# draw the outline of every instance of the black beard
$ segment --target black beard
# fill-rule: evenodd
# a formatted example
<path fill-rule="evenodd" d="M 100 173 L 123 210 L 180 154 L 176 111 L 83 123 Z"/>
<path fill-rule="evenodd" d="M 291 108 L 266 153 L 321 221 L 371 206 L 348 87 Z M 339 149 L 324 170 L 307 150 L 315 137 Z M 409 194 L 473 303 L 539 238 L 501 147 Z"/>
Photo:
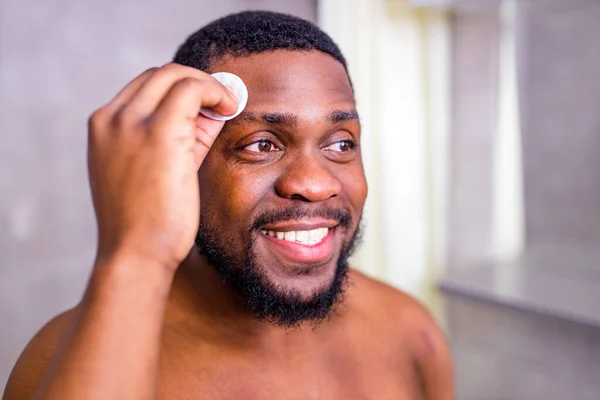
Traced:
<path fill-rule="evenodd" d="M 253 249 L 256 234 L 261 234 L 259 228 L 265 224 L 311 216 L 319 216 L 337 220 L 339 224 L 337 229 L 348 229 L 351 224 L 350 214 L 343 210 L 323 209 L 318 212 L 307 212 L 297 209 L 280 212 L 268 212 L 257 218 L 249 231 L 250 240 L 241 256 L 237 256 L 231 252 L 233 239 L 224 235 L 222 231 L 212 228 L 201 221 L 196 240 L 196 244 L 200 252 L 204 254 L 208 262 L 218 273 L 224 282 L 232 287 L 246 306 L 256 318 L 276 326 L 287 327 L 296 327 L 305 322 L 316 326 L 328 317 L 335 306 L 343 301 L 349 268 L 348 259 L 360 241 L 361 229 L 359 224 L 349 242 L 344 244 L 338 258 L 335 273 L 332 281 L 328 287 L 316 292 L 308 299 L 303 299 L 301 295 L 290 290 L 284 291 L 271 283 L 258 265 Z"/>

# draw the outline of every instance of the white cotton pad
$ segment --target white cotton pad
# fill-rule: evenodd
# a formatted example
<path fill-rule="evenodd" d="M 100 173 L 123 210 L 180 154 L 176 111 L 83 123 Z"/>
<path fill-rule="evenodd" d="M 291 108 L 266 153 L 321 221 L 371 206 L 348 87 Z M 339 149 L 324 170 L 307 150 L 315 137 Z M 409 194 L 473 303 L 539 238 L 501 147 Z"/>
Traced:
<path fill-rule="evenodd" d="M 234 93 L 238 100 L 238 108 L 235 114 L 228 116 L 224 116 L 217 113 L 212 109 L 203 107 L 200 109 L 200 113 L 212 119 L 222 121 L 228 121 L 238 116 L 244 109 L 247 103 L 248 97 L 248 90 L 241 78 L 234 74 L 225 72 L 218 72 L 211 75 Z"/>

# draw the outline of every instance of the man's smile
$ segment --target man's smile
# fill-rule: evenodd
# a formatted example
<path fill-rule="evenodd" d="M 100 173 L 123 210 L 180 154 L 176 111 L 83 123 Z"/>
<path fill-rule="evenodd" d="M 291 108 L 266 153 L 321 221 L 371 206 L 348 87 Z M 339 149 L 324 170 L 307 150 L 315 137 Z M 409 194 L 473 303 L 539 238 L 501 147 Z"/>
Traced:
<path fill-rule="evenodd" d="M 336 232 L 337 221 L 315 220 L 310 221 L 304 221 L 283 223 L 266 226 L 261 231 L 260 237 L 266 242 L 269 250 L 280 256 L 284 259 L 294 263 L 322 263 L 331 259 L 335 249 L 335 245 L 334 236 Z"/>

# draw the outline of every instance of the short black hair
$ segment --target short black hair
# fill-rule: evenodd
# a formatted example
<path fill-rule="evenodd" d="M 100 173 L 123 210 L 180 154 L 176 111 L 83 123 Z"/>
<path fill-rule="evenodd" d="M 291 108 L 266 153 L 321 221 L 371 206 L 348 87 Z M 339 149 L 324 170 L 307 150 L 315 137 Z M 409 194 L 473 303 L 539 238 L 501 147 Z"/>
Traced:
<path fill-rule="evenodd" d="M 221 57 L 228 54 L 237 57 L 241 57 L 263 52 L 282 49 L 287 50 L 306 51 L 317 50 L 328 54 L 341 63 L 348 73 L 346 62 L 339 48 L 330 37 L 313 23 L 291 15 L 267 11 L 245 11 L 223 17 L 207 25 L 191 35 L 187 39 L 179 48 L 174 58 L 174 62 L 206 71 Z"/>

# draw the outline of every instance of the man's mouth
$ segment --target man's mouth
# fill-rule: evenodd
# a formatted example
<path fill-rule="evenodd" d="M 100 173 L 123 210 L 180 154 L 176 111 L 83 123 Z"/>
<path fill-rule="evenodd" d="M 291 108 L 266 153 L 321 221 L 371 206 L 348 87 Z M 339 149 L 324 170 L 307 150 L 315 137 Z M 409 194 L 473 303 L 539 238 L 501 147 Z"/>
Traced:
<path fill-rule="evenodd" d="M 261 231 L 263 235 L 267 235 L 273 237 L 275 237 L 280 240 L 284 240 L 290 242 L 295 242 L 307 246 L 312 246 L 322 241 L 328 234 L 330 228 L 324 227 L 310 230 L 285 231 L 263 230 Z"/>
<path fill-rule="evenodd" d="M 326 261 L 332 257 L 334 249 L 334 234 L 336 230 L 337 223 L 322 222 L 313 224 L 303 223 L 264 227 L 261 231 L 261 237 L 265 238 L 272 251 L 279 254 L 285 258 L 292 262 L 307 263 L 317 263 Z"/>

